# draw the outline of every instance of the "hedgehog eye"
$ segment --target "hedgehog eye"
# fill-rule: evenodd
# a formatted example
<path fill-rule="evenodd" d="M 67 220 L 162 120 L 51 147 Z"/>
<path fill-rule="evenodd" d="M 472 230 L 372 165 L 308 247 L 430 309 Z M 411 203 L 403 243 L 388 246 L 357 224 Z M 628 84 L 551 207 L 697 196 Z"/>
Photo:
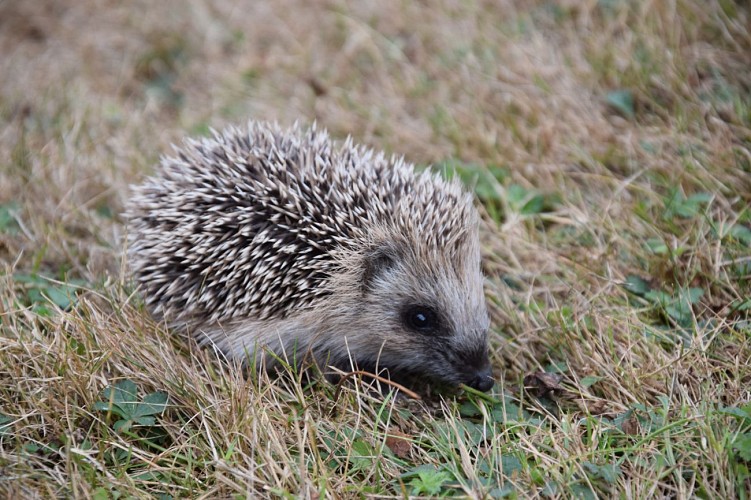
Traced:
<path fill-rule="evenodd" d="M 435 330 L 438 326 L 438 316 L 431 308 L 423 306 L 412 306 L 406 310 L 403 316 L 403 320 L 408 327 L 419 332 L 427 332 Z"/>

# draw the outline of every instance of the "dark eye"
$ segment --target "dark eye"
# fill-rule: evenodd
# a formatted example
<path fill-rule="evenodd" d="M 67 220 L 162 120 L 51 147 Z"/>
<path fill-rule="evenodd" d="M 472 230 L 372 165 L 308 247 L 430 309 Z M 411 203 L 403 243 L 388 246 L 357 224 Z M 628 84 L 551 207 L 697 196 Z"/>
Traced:
<path fill-rule="evenodd" d="M 404 314 L 404 321 L 407 326 L 414 330 L 422 332 L 430 331 L 436 329 L 438 325 L 438 318 L 436 313 L 428 307 L 420 306 L 414 306 L 407 309 Z"/>

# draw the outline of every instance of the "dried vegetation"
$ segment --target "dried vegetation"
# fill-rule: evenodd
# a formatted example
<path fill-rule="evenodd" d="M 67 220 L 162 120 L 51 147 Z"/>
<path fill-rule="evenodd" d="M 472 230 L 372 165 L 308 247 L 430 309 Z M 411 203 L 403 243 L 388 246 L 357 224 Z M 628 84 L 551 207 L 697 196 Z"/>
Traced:
<path fill-rule="evenodd" d="M 237 494 L 318 498 L 465 495 L 473 497 L 583 496 L 746 498 L 751 487 L 751 15 L 747 2 L 726 0 L 351 2 L 336 0 L 125 2 L 101 0 L 0 2 L 0 346 L 0 497 L 226 497 Z M 242 377 L 238 370 L 182 338 L 172 336 L 150 320 L 123 275 L 121 212 L 130 184 L 143 179 L 172 141 L 249 119 L 318 122 L 333 133 L 460 174 L 475 191 L 484 216 L 483 239 L 488 298 L 493 319 L 492 349 L 499 382 L 489 398 L 469 393 L 424 404 L 376 397 L 359 385 L 336 388 L 288 378 Z"/>

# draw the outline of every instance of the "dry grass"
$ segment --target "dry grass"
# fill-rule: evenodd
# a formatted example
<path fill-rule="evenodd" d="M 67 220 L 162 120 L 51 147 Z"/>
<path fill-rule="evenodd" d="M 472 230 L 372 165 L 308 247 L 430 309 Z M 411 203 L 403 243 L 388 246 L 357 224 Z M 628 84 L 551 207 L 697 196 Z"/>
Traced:
<path fill-rule="evenodd" d="M 0 2 L 0 400 L 0 497 L 232 496 L 241 495 L 324 497 L 436 495 L 500 496 L 747 497 L 751 484 L 751 14 L 747 2 L 725 0 L 382 2 L 311 1 L 117 2 L 102 0 Z M 489 399 L 470 394 L 425 405 L 376 397 L 353 384 L 335 401 L 332 386 L 305 384 L 294 378 L 243 378 L 235 368 L 151 323 L 122 275 L 120 212 L 130 184 L 144 177 L 172 141 L 250 118 L 321 123 L 334 134 L 404 155 L 417 163 L 453 166 L 474 185 L 486 217 L 483 231 L 488 296 L 494 323 L 492 345 L 499 382 Z M 128 378 L 142 395 L 160 390 L 168 395 L 168 408 L 151 423 L 115 431 L 116 415 L 96 408 L 106 386 Z"/>

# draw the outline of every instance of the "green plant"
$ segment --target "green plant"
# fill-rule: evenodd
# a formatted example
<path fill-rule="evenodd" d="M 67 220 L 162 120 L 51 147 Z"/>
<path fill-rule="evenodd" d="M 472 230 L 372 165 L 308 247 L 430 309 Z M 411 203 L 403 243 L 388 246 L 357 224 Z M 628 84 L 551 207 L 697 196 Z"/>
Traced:
<path fill-rule="evenodd" d="M 94 406 L 96 410 L 105 412 L 109 415 L 113 415 L 118 418 L 114 421 L 113 426 L 116 431 L 129 431 L 133 425 L 148 427 L 156 425 L 156 416 L 162 414 L 167 407 L 168 397 L 165 392 L 155 392 L 145 395 L 143 399 L 139 399 L 137 386 L 131 380 L 123 380 L 104 389 L 101 394 L 102 401 L 96 402 Z"/>

